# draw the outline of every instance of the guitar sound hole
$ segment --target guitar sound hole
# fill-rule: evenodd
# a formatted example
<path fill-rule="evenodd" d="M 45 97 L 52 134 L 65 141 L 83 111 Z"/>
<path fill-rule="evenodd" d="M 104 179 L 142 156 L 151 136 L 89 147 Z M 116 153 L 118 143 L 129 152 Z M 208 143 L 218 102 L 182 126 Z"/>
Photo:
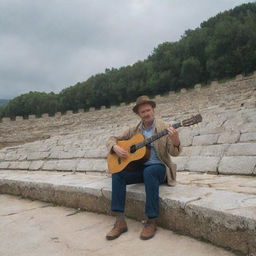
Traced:
<path fill-rule="evenodd" d="M 130 149 L 130 153 L 134 153 L 136 150 L 136 146 L 134 145 L 132 145 Z"/>

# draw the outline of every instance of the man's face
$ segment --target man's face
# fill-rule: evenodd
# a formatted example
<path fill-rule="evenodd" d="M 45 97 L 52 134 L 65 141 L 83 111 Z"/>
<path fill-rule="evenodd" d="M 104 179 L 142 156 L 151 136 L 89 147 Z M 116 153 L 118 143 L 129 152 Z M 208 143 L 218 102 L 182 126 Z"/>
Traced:
<path fill-rule="evenodd" d="M 155 115 L 153 107 L 149 104 L 143 104 L 138 107 L 138 114 L 144 123 L 145 122 L 149 122 L 154 121 L 154 115 Z"/>

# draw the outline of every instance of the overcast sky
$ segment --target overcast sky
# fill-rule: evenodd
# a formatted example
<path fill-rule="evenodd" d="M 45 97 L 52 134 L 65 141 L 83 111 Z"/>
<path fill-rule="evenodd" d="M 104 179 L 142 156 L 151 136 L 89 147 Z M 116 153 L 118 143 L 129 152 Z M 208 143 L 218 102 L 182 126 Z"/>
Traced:
<path fill-rule="evenodd" d="M 228 0 L 89 0 L 0 0 L 0 98 L 9 99 L 30 91 L 39 91 L 59 93 L 62 89 L 88 79 L 93 74 L 104 72 L 106 68 L 116 68 L 133 64 L 137 61 L 146 59 L 159 44 L 168 41 L 178 41 L 187 29 L 193 29 L 200 26 L 200 23 L 217 14 L 241 4 L 255 1 Z"/>

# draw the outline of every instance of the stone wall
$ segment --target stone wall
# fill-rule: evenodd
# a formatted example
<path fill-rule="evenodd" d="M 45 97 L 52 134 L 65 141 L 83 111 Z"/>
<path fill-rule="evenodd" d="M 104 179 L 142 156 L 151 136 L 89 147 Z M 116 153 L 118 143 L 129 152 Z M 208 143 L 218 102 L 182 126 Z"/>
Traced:
<path fill-rule="evenodd" d="M 237 76 L 234 80 L 224 83 L 212 82 L 207 88 L 197 84 L 193 90 L 184 90 L 178 93 L 171 92 L 167 95 L 154 97 L 157 103 L 156 115 L 167 122 L 177 122 L 199 113 L 203 116 L 203 122 L 197 127 L 184 127 L 179 129 L 182 143 L 184 147 L 182 155 L 172 159 L 177 165 L 179 171 L 190 171 L 227 174 L 233 174 L 256 175 L 256 73 L 248 77 Z M 21 170 L 47 170 L 92 172 L 101 174 L 106 172 L 107 167 L 105 158 L 107 153 L 105 147 L 105 143 L 110 134 L 115 134 L 138 121 L 138 119 L 131 110 L 133 104 L 127 105 L 123 104 L 109 109 L 103 107 L 99 110 L 92 109 L 88 113 L 81 110 L 75 114 L 69 111 L 64 115 L 58 113 L 53 117 L 45 115 L 41 118 L 36 118 L 32 116 L 27 120 L 17 116 L 16 121 L 3 120 L 0 124 L 0 164 L 0 169 Z"/>

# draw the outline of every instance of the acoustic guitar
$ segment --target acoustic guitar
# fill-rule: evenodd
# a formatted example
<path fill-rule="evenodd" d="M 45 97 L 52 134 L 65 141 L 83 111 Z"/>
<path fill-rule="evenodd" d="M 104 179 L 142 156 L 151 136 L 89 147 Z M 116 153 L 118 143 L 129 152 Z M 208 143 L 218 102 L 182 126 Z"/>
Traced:
<path fill-rule="evenodd" d="M 128 158 L 123 158 L 119 157 L 115 152 L 110 152 L 107 157 L 108 169 L 111 174 L 115 173 L 120 172 L 125 169 L 131 170 L 135 168 L 139 165 L 142 164 L 148 160 L 150 155 L 150 151 L 148 145 L 154 141 L 168 134 L 168 130 L 164 129 L 163 131 L 154 135 L 149 138 L 145 139 L 145 137 L 140 133 L 135 134 L 134 136 L 127 140 L 123 140 L 117 141 L 117 145 L 128 151 Z M 202 121 L 202 116 L 199 114 L 190 118 L 178 123 L 173 124 L 172 127 L 176 129 L 180 127 L 187 127 L 198 123 Z"/>

